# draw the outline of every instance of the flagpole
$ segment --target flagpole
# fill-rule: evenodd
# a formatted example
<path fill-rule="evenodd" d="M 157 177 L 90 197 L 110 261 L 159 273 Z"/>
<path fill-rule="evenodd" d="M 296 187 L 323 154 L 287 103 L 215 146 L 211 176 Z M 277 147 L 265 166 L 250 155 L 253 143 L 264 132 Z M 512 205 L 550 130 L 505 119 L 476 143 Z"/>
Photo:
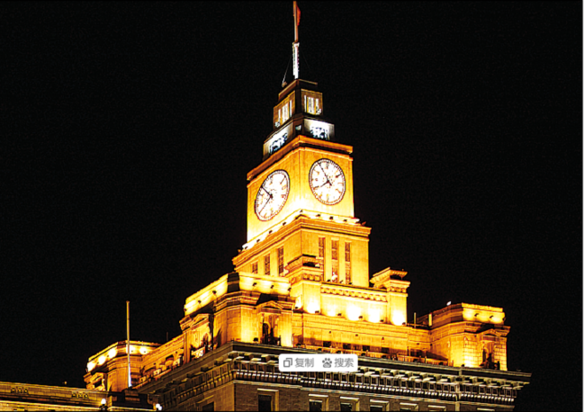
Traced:
<path fill-rule="evenodd" d="M 299 25 L 297 13 L 298 8 L 297 6 L 297 2 L 295 1 L 293 1 L 293 7 L 294 25 L 295 33 L 294 42 L 297 43 L 298 43 L 298 25 Z"/>
<path fill-rule="evenodd" d="M 130 302 L 126 300 L 127 316 L 127 328 L 126 326 L 127 332 L 127 353 L 128 375 L 128 385 L 129 389 L 132 385 L 131 378 L 130 355 L 130 317 L 129 306 Z"/>
<path fill-rule="evenodd" d="M 295 34 L 293 46 L 293 75 L 295 79 L 299 79 L 299 51 L 298 32 L 298 28 L 300 16 L 300 11 L 297 5 L 297 1 L 293 1 L 293 6 L 294 26 Z"/>

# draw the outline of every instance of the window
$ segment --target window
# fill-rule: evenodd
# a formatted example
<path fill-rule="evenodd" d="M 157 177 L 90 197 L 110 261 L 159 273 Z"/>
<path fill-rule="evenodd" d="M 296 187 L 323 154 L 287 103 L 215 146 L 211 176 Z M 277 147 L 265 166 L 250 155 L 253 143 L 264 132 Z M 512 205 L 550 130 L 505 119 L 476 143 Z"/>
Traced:
<path fill-rule="evenodd" d="M 271 411 L 273 410 L 272 405 L 272 396 L 268 395 L 258 395 L 258 411 Z"/>
<path fill-rule="evenodd" d="M 312 400 L 312 398 L 309 402 L 309 411 L 311 411 L 318 412 L 323 411 L 322 402 L 323 401 L 317 400 Z"/>
<path fill-rule="evenodd" d="M 270 255 L 266 255 L 264 258 L 264 274 L 268 276 L 270 275 Z"/>
<path fill-rule="evenodd" d="M 288 107 L 288 105 L 284 105 L 282 108 L 282 123 L 286 122 L 289 118 Z"/>
<path fill-rule="evenodd" d="M 278 390 L 258 389 L 258 411 L 274 411 L 278 410 Z"/>
<path fill-rule="evenodd" d="M 203 406 L 202 407 L 201 411 L 214 411 L 214 402 L 211 402 L 207 404 Z"/>
<path fill-rule="evenodd" d="M 331 250 L 332 256 L 332 260 L 338 260 L 338 249 L 339 241 L 337 240 L 332 240 L 332 245 Z"/>
<path fill-rule="evenodd" d="M 252 273 L 254 274 L 258 274 L 258 263 L 256 262 L 254 263 L 252 263 Z"/>
<path fill-rule="evenodd" d="M 349 243 L 345 243 L 345 275 L 347 285 L 352 283 L 351 276 L 351 244 Z"/>
<path fill-rule="evenodd" d="M 357 398 L 352 398 L 340 396 L 340 410 L 343 411 L 357 411 L 360 409 L 359 406 L 359 399 Z"/>
<path fill-rule="evenodd" d="M 282 246 L 280 249 L 279 247 L 277 251 L 278 261 L 278 273 L 280 276 L 283 275 L 284 271 L 284 250 Z"/>
<path fill-rule="evenodd" d="M 325 267 L 324 266 L 325 246 L 325 238 L 323 237 L 319 237 L 318 242 L 318 262 L 322 271 L 324 276 L 325 270 L 324 272 Z"/>
<path fill-rule="evenodd" d="M 324 411 L 328 410 L 328 395 L 310 394 L 309 397 L 309 411 Z"/>
<path fill-rule="evenodd" d="M 332 281 L 335 282 L 339 282 L 338 274 L 339 272 L 338 251 L 339 240 L 332 240 L 331 252 L 332 264 Z"/>
<path fill-rule="evenodd" d="M 374 403 L 370 404 L 370 411 L 381 412 L 385 410 L 384 407 L 384 405 L 380 404 L 372 404 Z"/>

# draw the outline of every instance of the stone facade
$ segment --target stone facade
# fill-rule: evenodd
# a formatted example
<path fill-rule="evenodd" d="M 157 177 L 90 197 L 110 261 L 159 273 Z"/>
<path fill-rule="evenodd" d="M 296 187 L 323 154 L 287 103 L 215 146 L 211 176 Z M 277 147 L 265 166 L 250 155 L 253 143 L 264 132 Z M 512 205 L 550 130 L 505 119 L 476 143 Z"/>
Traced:
<path fill-rule="evenodd" d="M 120 392 L 95 390 L 91 390 L 84 388 L 78 388 L 42 385 L 5 382 L 0 382 L 0 411 L 32 410 L 37 411 L 97 411 L 101 410 L 118 411 L 144 411 L 153 410 L 146 394 L 140 394 L 135 390 L 127 389 Z"/>
<path fill-rule="evenodd" d="M 151 402 L 159 403 L 163 409 L 176 410 L 202 410 L 205 405 L 213 404 L 214 410 L 228 410 L 249 411 L 258 410 L 260 396 L 271 398 L 272 410 L 290 411 L 297 410 L 310 410 L 310 402 L 321 402 L 324 410 L 341 410 L 341 403 L 351 405 L 351 410 L 484 410 L 511 410 L 518 390 L 528 383 L 530 374 L 517 372 L 414 363 L 367 357 L 359 357 L 359 371 L 354 373 L 301 372 L 293 373 L 281 373 L 278 368 L 278 359 L 284 353 L 314 353 L 304 349 L 287 349 L 266 345 L 232 342 L 174 371 L 164 377 L 140 387 L 137 391 L 149 394 Z"/>

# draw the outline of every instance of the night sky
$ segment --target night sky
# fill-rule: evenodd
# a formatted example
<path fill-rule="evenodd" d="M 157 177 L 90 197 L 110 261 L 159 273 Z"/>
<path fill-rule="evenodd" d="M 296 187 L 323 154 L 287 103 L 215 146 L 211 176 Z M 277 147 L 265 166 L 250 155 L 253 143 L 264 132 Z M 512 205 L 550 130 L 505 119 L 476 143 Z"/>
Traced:
<path fill-rule="evenodd" d="M 88 358 L 110 344 L 125 339 L 126 299 L 131 301 L 131 339 L 163 343 L 179 334 L 185 298 L 234 268 L 231 260 L 246 241 L 247 172 L 261 163 L 263 142 L 272 130 L 272 112 L 284 77 L 291 81 L 292 2 L 127 2 L 7 2 L 0 4 L 1 210 L 0 381 L 82 386 Z M 517 410 L 577 410 L 582 408 L 582 3 L 571 2 L 301 2 L 300 34 L 301 78 L 317 82 L 324 95 L 324 114 L 336 127 L 336 141 L 354 146 L 355 215 L 370 227 L 370 275 L 389 266 L 409 272 L 408 320 L 445 306 L 448 301 L 503 307 L 511 330 L 508 339 L 508 369 L 533 373 L 532 384 L 521 392 Z"/>

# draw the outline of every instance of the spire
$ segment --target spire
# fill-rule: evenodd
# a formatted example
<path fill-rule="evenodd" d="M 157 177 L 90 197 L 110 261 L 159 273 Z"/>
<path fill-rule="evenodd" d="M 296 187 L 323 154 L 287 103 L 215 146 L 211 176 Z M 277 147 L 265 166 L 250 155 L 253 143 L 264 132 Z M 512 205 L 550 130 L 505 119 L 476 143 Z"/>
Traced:
<path fill-rule="evenodd" d="M 292 46 L 293 58 L 293 73 L 294 79 L 299 79 L 299 49 L 298 32 L 298 28 L 300 21 L 300 10 L 298 6 L 296 1 L 293 1 L 294 30 L 294 41 Z"/>

